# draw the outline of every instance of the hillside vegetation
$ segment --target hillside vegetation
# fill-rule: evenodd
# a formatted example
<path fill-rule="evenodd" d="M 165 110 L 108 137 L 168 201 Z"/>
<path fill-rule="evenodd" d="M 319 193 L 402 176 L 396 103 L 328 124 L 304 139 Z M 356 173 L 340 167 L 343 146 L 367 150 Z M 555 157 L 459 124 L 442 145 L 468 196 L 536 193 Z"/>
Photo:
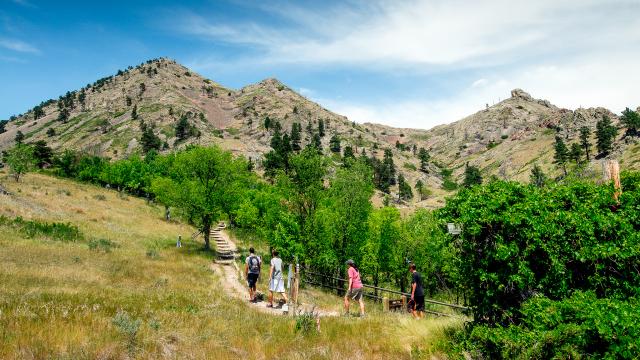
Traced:
<path fill-rule="evenodd" d="M 573 111 L 556 107 L 548 101 L 536 99 L 522 90 L 515 89 L 508 98 L 452 124 L 442 125 L 429 130 L 401 129 L 370 123 L 357 124 L 316 104 L 275 79 L 269 79 L 238 89 L 230 89 L 203 77 L 172 60 L 161 58 L 122 70 L 75 91 L 70 91 L 57 99 L 44 101 L 24 114 L 12 117 L 0 130 L 0 151 L 10 148 L 18 136 L 28 143 L 45 140 L 54 150 L 71 149 L 87 154 L 115 159 L 144 154 L 151 150 L 164 153 L 185 148 L 188 144 L 215 145 L 252 160 L 262 172 L 266 153 L 270 151 L 275 122 L 279 123 L 282 131 L 292 137 L 296 127 L 301 146 L 317 142 L 326 154 L 344 155 L 348 151 L 382 160 L 387 151 L 393 156 L 398 175 L 402 174 L 413 193 L 412 197 L 402 196 L 399 184 L 395 182 L 375 194 L 375 205 L 381 205 L 387 193 L 406 212 L 419 207 L 435 208 L 444 205 L 444 199 L 462 180 L 467 166 L 477 167 L 485 179 L 494 176 L 507 180 L 526 180 L 535 164 L 554 177 L 562 174 L 553 161 L 553 144 L 556 136 L 561 136 L 567 143 L 578 142 L 580 129 L 586 127 L 590 132 L 588 138 L 592 154 L 597 156 L 595 133 L 598 121 L 607 116 L 619 130 L 613 140 L 613 151 L 601 153 L 600 157 L 617 158 L 626 169 L 640 169 L 640 144 L 633 132 L 621 131 L 625 126 L 620 117 L 604 108 L 577 109 Z M 594 168 L 598 166 L 593 155 L 589 160 Z M 424 158 L 420 155 L 422 148 L 426 153 Z M 426 190 L 421 191 L 418 180 Z"/>

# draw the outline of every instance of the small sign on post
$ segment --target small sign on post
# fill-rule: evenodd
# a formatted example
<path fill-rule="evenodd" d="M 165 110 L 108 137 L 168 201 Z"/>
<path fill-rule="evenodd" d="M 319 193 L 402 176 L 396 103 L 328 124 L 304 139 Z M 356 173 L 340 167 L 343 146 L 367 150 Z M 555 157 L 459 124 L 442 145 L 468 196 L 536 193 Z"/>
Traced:
<path fill-rule="evenodd" d="M 454 235 L 458 235 L 462 232 L 462 228 L 461 225 L 453 223 L 447 223 L 447 227 L 448 233 Z"/>

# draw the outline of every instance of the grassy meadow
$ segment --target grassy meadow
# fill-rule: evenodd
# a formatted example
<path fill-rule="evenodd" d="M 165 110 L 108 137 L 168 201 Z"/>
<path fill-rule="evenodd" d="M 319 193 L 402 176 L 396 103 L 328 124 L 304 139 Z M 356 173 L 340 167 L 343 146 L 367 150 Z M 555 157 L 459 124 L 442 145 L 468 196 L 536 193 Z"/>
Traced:
<path fill-rule="evenodd" d="M 295 318 L 268 315 L 251 309 L 241 300 L 230 298 L 223 292 L 217 274 L 210 269 L 211 254 L 200 250 L 202 244 L 189 240 L 194 228 L 180 223 L 163 221 L 163 207 L 148 204 L 142 199 L 119 194 L 115 191 L 40 174 L 28 174 L 18 184 L 0 172 L 0 182 L 12 195 L 0 195 L 0 215 L 6 220 L 0 223 L 0 359 L 205 359 L 274 359 L 385 359 L 440 358 L 446 357 L 432 350 L 443 337 L 445 329 L 460 326 L 459 321 L 448 319 L 430 319 L 415 321 L 405 315 L 374 312 L 365 319 L 339 317 L 323 319 L 321 334 L 295 332 Z M 18 217 L 39 222 L 69 223 L 80 230 L 80 238 L 61 240 L 44 232 L 30 233 L 11 221 Z M 306 293 L 323 305 L 330 305 L 332 296 L 309 288 Z M 180 233 L 184 247 L 175 249 L 175 240 Z M 337 309 L 341 300 L 336 297 Z"/>

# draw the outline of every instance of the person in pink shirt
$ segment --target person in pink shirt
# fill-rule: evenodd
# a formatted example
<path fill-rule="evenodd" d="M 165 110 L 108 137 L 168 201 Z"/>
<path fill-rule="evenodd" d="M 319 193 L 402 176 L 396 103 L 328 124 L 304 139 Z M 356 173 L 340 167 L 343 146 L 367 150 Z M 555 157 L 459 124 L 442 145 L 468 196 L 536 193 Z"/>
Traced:
<path fill-rule="evenodd" d="M 363 286 L 360 278 L 360 274 L 356 266 L 354 261 L 350 259 L 346 263 L 348 266 L 348 276 L 349 276 L 347 292 L 344 299 L 345 313 L 347 316 L 349 313 L 350 299 L 359 302 L 360 308 L 360 315 L 361 317 L 365 315 L 365 311 L 363 297 Z"/>

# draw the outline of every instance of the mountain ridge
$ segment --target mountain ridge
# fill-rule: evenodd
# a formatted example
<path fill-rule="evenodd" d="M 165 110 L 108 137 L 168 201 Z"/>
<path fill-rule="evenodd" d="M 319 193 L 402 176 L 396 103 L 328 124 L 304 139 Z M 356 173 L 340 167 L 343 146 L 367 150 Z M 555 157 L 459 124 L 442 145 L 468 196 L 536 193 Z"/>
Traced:
<path fill-rule="evenodd" d="M 609 116 L 616 125 L 620 122 L 617 115 L 602 107 L 571 110 L 557 107 L 547 100 L 536 99 L 521 89 L 513 89 L 510 97 L 455 122 L 436 126 L 428 130 L 394 127 L 371 123 L 356 123 L 306 98 L 275 78 L 268 78 L 235 90 L 205 78 L 171 59 L 159 58 L 126 69 L 54 100 L 46 101 L 5 124 L 6 132 L 0 134 L 0 151 L 13 145 L 17 131 L 21 131 L 27 141 L 45 140 L 54 149 L 72 149 L 110 158 L 121 158 L 141 153 L 140 139 L 145 128 L 149 127 L 162 144 L 161 151 L 172 151 L 193 144 L 217 144 L 225 149 L 252 159 L 259 166 L 264 154 L 270 150 L 271 131 L 266 120 L 279 122 L 284 131 L 289 131 L 294 123 L 300 123 L 302 130 L 302 145 L 308 144 L 321 125 L 326 135 L 321 140 L 325 153 L 329 154 L 329 140 L 335 134 L 340 138 L 342 147 L 351 146 L 357 155 L 363 151 L 368 155 L 381 158 L 385 149 L 391 149 L 398 172 L 403 173 L 413 188 L 419 179 L 433 192 L 424 201 L 416 197 L 405 206 L 439 207 L 448 192 L 442 189 L 444 178 L 441 173 L 442 168 L 452 169 L 454 178 L 460 179 L 467 164 L 478 166 L 485 177 L 496 176 L 506 179 L 526 180 L 532 166 L 536 163 L 552 174 L 559 172 L 553 164 L 553 142 L 556 135 L 561 136 L 569 142 L 575 140 L 580 127 L 586 126 L 593 130 L 597 121 L 604 116 Z M 616 151 L 611 155 L 630 168 L 640 168 L 638 141 L 620 136 L 616 139 Z M 416 150 L 423 147 L 432 155 L 430 167 L 421 172 Z M 183 117 L 189 125 L 187 139 L 177 139 L 176 126 Z M 397 191 L 392 188 L 392 196 L 397 196 Z M 382 201 L 382 195 L 378 194 L 377 201 Z"/>

